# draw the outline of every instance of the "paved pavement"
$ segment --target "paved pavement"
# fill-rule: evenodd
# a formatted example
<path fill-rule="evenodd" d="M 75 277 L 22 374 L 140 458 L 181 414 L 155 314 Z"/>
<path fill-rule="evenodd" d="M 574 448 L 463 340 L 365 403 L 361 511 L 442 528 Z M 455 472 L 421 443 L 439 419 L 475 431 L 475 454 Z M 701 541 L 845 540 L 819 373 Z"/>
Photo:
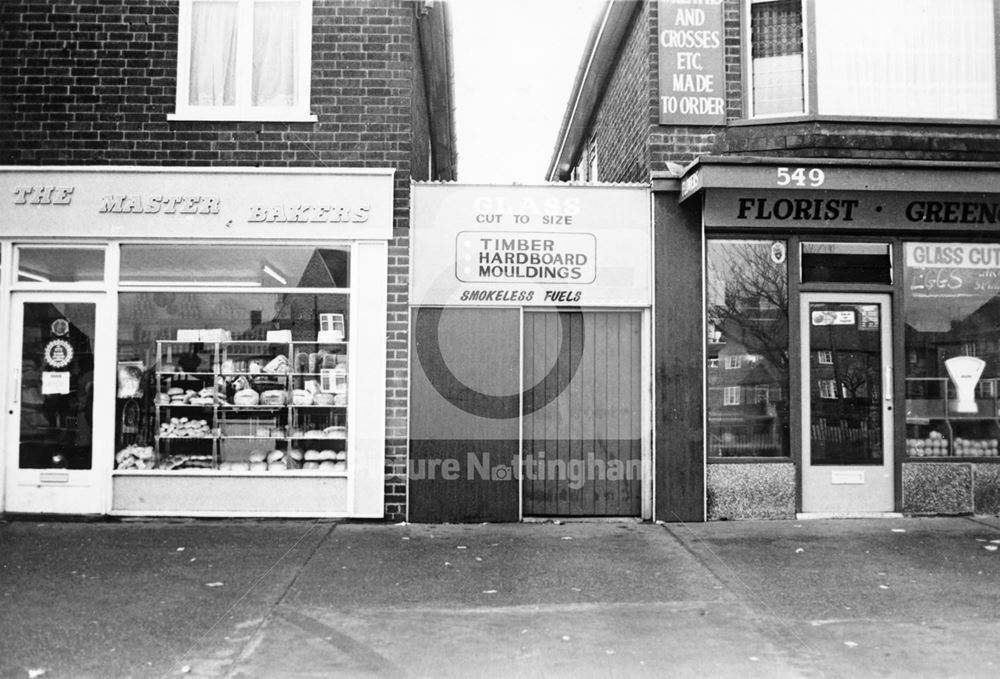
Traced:
<path fill-rule="evenodd" d="M 920 519 L 738 522 L 658 525 L 608 521 L 477 525 L 398 525 L 354 522 L 254 521 L 0 522 L 0 678 L 228 677 L 233 679 L 283 677 L 545 677 L 996 677 L 1000 670 L 1000 518 Z"/>

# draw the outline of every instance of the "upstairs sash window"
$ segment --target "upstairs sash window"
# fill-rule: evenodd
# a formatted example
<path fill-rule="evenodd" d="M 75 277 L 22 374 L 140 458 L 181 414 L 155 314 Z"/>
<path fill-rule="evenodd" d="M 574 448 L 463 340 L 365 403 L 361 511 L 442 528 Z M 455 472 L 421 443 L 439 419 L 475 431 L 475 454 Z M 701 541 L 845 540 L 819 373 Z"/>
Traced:
<path fill-rule="evenodd" d="M 751 117 L 763 117 L 806 113 L 833 116 L 892 118 L 995 120 L 997 116 L 996 0 L 812 0 L 748 0 Z M 809 7 L 812 16 L 804 15 L 803 6 Z"/>
<path fill-rule="evenodd" d="M 803 113 L 804 109 L 802 15 L 800 0 L 780 0 L 751 3 L 751 47 L 753 82 L 753 111 L 756 116 Z"/>
<path fill-rule="evenodd" d="M 177 93 L 177 109 L 173 119 L 222 120 L 316 120 L 309 112 L 309 99 L 312 10 L 311 0 L 180 0 Z"/>
<path fill-rule="evenodd" d="M 996 117 L 995 38 L 993 0 L 816 0 L 817 83 L 818 107 L 821 114 L 884 117 L 951 118 L 991 119 Z"/>

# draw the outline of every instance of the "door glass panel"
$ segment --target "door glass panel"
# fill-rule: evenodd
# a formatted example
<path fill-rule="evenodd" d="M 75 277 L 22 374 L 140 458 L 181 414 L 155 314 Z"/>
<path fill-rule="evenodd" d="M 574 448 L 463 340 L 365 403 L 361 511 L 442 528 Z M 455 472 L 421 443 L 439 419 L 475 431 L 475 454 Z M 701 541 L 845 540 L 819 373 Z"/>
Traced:
<path fill-rule="evenodd" d="M 91 303 L 31 302 L 24 304 L 20 387 L 18 394 L 20 410 L 19 463 L 20 469 L 49 469 L 53 468 L 92 469 L 92 434 L 94 361 L 93 346 L 96 312 L 96 305 Z"/>
<path fill-rule="evenodd" d="M 879 465 L 883 464 L 881 384 L 882 373 L 880 304 L 862 304 L 821 302 L 809 304 L 809 392 L 811 452 L 811 465 Z"/>

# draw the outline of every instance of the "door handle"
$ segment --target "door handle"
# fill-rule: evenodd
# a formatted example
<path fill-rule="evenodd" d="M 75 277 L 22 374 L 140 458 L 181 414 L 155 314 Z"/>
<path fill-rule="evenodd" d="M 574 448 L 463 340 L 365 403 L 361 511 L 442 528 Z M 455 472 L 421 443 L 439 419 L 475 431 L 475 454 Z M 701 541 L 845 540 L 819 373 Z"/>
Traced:
<path fill-rule="evenodd" d="M 20 402 L 21 388 L 22 371 L 21 367 L 14 367 L 13 376 L 13 391 L 11 401 L 12 405 L 16 405 Z"/>
<path fill-rule="evenodd" d="M 883 392 L 885 403 L 891 403 L 893 399 L 893 391 L 892 370 L 891 366 L 886 365 L 883 370 Z"/>

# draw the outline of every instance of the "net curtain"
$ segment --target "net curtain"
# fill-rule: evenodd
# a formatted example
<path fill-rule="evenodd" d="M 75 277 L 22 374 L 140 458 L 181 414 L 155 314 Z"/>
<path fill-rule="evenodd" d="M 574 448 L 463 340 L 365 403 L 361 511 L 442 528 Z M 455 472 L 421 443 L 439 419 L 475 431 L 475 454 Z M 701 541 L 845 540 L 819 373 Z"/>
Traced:
<path fill-rule="evenodd" d="M 972 118 L 991 119 L 996 117 L 995 42 L 992 0 L 878 0 L 816 0 L 817 76 L 820 113 L 883 116 L 902 116 Z"/>
<path fill-rule="evenodd" d="M 189 101 L 192 106 L 233 106 L 237 104 L 236 86 L 240 65 L 238 43 L 240 5 L 234 2 L 199 2 L 193 4 Z M 281 2 L 258 2 L 253 4 L 252 70 L 250 80 L 251 106 L 290 106 L 295 104 L 297 96 L 296 56 L 297 52 L 297 3 Z"/>

